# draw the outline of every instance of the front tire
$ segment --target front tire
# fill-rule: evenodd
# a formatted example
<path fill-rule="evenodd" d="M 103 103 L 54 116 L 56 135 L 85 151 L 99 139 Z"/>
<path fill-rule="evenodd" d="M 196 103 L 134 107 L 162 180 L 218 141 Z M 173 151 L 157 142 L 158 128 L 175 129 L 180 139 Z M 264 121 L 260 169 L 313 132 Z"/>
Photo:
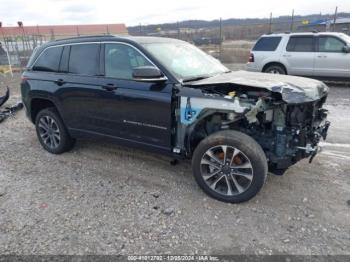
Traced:
<path fill-rule="evenodd" d="M 56 109 L 52 107 L 53 108 L 46 108 L 40 111 L 36 117 L 35 123 L 37 136 L 40 143 L 44 149 L 53 154 L 60 154 L 69 150 L 74 146 L 75 140 L 71 138 L 63 122 Z"/>
<path fill-rule="evenodd" d="M 249 200 L 255 196 L 261 189 L 266 179 L 268 168 L 265 153 L 257 142 L 249 136 L 241 132 L 230 130 L 217 132 L 211 135 L 201 141 L 195 150 L 192 161 L 192 167 L 195 180 L 205 193 L 214 198 L 223 202 L 238 203 Z"/>

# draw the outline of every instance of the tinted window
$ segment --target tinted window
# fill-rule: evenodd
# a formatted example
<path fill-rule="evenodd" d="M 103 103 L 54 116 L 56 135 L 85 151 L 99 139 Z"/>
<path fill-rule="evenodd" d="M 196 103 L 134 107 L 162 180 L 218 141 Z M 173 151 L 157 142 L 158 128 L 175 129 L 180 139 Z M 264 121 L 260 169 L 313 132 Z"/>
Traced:
<path fill-rule="evenodd" d="M 152 66 L 152 64 L 139 52 L 135 49 L 127 45 L 121 44 L 106 44 L 105 49 L 105 75 L 108 77 L 112 77 L 122 79 L 132 79 L 133 68 L 143 66 Z"/>
<path fill-rule="evenodd" d="M 69 63 L 69 71 L 70 73 L 86 75 L 99 75 L 99 67 L 100 61 L 99 63 L 100 44 L 79 44 L 77 45 L 72 45 L 71 47 Z"/>
<path fill-rule="evenodd" d="M 319 38 L 319 52 L 342 52 L 345 45 L 345 43 L 339 39 L 334 37 L 328 36 L 322 37 L 324 36 L 320 37 Z"/>
<path fill-rule="evenodd" d="M 58 71 L 61 55 L 63 48 L 64 47 L 52 47 L 47 49 L 41 54 L 36 62 L 33 67 L 33 70 L 38 71 L 43 71 L 54 72 Z"/>
<path fill-rule="evenodd" d="M 281 40 L 281 37 L 261 37 L 255 45 L 253 49 L 253 51 L 275 51 L 279 44 Z"/>
<path fill-rule="evenodd" d="M 313 52 L 314 50 L 314 38 L 311 36 L 301 36 L 303 37 L 297 36 L 299 37 L 290 37 L 286 50 L 290 52 Z"/>

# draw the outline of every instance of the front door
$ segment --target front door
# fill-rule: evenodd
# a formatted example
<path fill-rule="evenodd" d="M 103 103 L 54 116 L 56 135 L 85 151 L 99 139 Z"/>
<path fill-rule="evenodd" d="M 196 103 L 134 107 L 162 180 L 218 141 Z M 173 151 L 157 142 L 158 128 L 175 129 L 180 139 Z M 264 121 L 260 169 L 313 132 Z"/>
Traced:
<path fill-rule="evenodd" d="M 318 51 L 316 54 L 314 72 L 314 76 L 329 77 L 343 77 L 350 78 L 350 53 L 344 52 L 344 47 L 346 47 L 346 43 L 338 37 L 332 36 L 319 36 L 318 41 Z"/>
<path fill-rule="evenodd" d="M 124 43 L 105 43 L 104 48 L 105 60 L 104 62 L 105 76 L 103 85 L 111 87 L 110 93 L 118 97 L 118 100 L 113 100 L 113 106 L 109 111 L 108 120 L 113 128 L 118 131 L 118 136 L 121 138 L 134 141 L 138 143 L 151 145 L 165 149 L 171 148 L 171 125 L 172 107 L 171 103 L 172 89 L 172 84 L 167 82 L 159 82 L 135 81 L 132 76 L 133 68 L 143 66 L 153 66 L 152 62 L 148 59 L 141 52 L 131 45 Z"/>

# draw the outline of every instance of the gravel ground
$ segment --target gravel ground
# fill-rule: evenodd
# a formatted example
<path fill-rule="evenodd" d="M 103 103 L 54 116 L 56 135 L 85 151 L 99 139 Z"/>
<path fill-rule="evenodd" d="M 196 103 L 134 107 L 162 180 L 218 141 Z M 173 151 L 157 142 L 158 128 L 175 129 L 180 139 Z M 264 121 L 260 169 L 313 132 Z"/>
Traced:
<path fill-rule="evenodd" d="M 222 203 L 206 196 L 199 188 L 192 177 L 190 163 L 185 161 L 175 166 L 169 165 L 169 159 L 156 155 L 115 145 L 80 140 L 71 152 L 60 155 L 52 155 L 42 149 L 37 140 L 33 125 L 25 118 L 24 111 L 0 124 L 0 254 L 198 254 L 344 254 L 350 254 L 350 92 L 350 88 L 332 87 L 327 105 L 332 123 L 328 141 L 323 143 L 324 149 L 309 165 L 306 159 L 291 167 L 284 176 L 269 175 L 266 184 L 260 193 L 250 202 L 236 205 Z M 12 79 L 0 79 L 0 92 L 4 92 L 3 85 L 9 85 L 13 95 L 8 105 L 19 99 L 19 74 Z"/>

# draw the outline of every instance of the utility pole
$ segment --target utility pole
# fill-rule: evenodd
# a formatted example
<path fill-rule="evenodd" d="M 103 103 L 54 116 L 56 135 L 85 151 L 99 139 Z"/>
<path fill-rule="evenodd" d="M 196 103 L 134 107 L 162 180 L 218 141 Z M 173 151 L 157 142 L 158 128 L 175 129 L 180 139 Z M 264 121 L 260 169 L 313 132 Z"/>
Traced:
<path fill-rule="evenodd" d="M 180 29 L 179 22 L 177 22 L 177 38 L 180 39 Z"/>
<path fill-rule="evenodd" d="M 142 35 L 142 26 L 140 22 L 139 27 L 139 35 Z"/>
<path fill-rule="evenodd" d="M 272 12 L 270 13 L 269 26 L 269 33 L 272 33 Z"/>
<path fill-rule="evenodd" d="M 335 13 L 334 13 L 333 28 L 333 33 L 336 29 L 336 25 L 337 15 L 338 8 L 336 5 Z"/>
<path fill-rule="evenodd" d="M 293 32 L 293 31 L 294 27 L 293 29 L 294 25 L 294 8 L 292 11 L 291 24 L 290 31 Z"/>
<path fill-rule="evenodd" d="M 27 52 L 26 44 L 25 33 L 23 25 L 23 22 L 22 21 L 18 21 L 17 23 L 19 28 L 21 29 L 22 33 L 22 45 L 23 53 L 26 54 Z"/>

